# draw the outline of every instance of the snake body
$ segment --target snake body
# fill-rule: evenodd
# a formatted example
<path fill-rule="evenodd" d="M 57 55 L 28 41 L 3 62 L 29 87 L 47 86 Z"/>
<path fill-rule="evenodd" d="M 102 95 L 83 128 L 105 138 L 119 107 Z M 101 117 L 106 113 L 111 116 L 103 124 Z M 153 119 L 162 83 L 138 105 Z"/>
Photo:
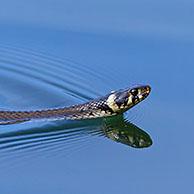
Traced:
<path fill-rule="evenodd" d="M 131 108 L 146 98 L 149 94 L 151 90 L 151 87 L 147 85 L 143 86 L 138 86 L 131 88 L 112 92 L 105 96 L 88 102 L 83 104 L 73 105 L 73 106 L 51 109 L 44 110 L 26 111 L 0 111 L 0 124 L 11 124 L 23 122 L 32 120 L 41 119 L 67 119 L 72 120 L 89 119 L 102 117 L 113 116 L 124 112 Z"/>

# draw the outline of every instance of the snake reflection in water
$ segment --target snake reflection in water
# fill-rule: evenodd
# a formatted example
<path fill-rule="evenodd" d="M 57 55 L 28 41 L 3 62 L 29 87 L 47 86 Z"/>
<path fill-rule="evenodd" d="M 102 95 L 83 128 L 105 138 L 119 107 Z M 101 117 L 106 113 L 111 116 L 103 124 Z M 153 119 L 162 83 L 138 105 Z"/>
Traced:
<path fill-rule="evenodd" d="M 101 98 L 83 104 L 62 108 L 45 110 L 31 111 L 0 111 L 0 124 L 11 124 L 40 119 L 59 120 L 57 119 L 78 120 L 81 122 L 84 120 L 84 126 L 90 126 L 88 127 L 83 127 L 90 130 L 86 130 L 90 135 L 96 130 L 92 130 L 96 122 L 98 123 L 98 134 L 105 136 L 114 141 L 119 142 L 126 145 L 137 148 L 141 148 L 148 147 L 152 145 L 152 139 L 146 132 L 142 130 L 138 127 L 124 119 L 123 115 L 122 113 L 133 107 L 147 97 L 151 91 L 151 87 L 147 85 L 143 86 L 137 86 L 129 89 L 114 91 L 107 95 Z M 21 141 L 24 137 L 24 135 L 29 135 L 29 130 L 23 133 L 25 134 L 17 133 L 4 135 L 10 138 L 14 148 L 14 138 L 11 137 L 22 136 Z M 37 129 L 31 131 L 32 134 L 41 133 L 41 130 L 46 130 L 41 128 Z M 1 149 L 6 148 L 5 144 L 8 142 L 0 141 Z M 55 129 L 52 127 L 52 129 L 47 129 L 49 138 L 51 134 Z M 47 143 L 47 135 L 40 141 Z M 100 120 L 100 124 L 98 118 L 100 118 L 102 117 L 104 118 Z M 21 139 L 17 138 L 17 143 Z M 59 139 L 56 136 L 55 139 Z M 56 131 L 58 131 L 57 127 Z"/>

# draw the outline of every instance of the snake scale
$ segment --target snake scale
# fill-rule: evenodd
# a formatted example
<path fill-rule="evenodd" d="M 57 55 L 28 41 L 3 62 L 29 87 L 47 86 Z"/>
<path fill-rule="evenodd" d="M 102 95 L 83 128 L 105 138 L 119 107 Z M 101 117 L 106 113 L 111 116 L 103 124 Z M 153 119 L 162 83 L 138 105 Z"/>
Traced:
<path fill-rule="evenodd" d="M 140 85 L 142 86 L 137 86 L 130 88 L 111 92 L 111 93 L 103 97 L 87 102 L 87 103 L 75 105 L 67 107 L 51 109 L 44 110 L 24 111 L 0 111 L 0 123 L 1 125 L 18 123 L 32 120 L 41 119 L 63 119 L 74 120 L 89 119 L 103 117 L 112 116 L 123 113 L 137 104 L 143 100 L 150 94 L 151 88 L 149 85 Z"/>

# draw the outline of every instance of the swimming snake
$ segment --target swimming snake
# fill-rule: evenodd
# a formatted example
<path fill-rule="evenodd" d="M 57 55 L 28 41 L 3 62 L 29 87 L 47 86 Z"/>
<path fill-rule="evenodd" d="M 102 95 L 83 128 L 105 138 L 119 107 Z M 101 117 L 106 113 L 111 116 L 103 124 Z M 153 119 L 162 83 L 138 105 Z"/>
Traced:
<path fill-rule="evenodd" d="M 107 117 L 116 115 L 121 114 L 129 109 L 133 107 L 143 100 L 150 94 L 151 88 L 149 85 L 140 85 L 142 86 L 137 86 L 130 88 L 125 89 L 116 91 L 113 91 L 109 94 L 103 97 L 92 100 L 86 103 L 71 106 L 67 107 L 48 109 L 43 110 L 21 111 L 0 111 L 0 123 L 1 125 L 18 123 L 32 120 L 43 119 L 56 119 L 54 120 L 61 119 L 73 120 L 92 119 L 102 117 Z"/>

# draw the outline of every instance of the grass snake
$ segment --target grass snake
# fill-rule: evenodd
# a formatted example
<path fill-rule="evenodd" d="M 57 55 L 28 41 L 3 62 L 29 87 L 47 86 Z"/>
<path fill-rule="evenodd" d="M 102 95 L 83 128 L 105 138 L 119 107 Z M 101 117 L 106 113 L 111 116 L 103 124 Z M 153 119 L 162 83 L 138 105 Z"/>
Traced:
<path fill-rule="evenodd" d="M 0 123 L 1 125 L 18 123 L 32 120 L 43 119 L 64 119 L 73 120 L 92 119 L 102 117 L 107 117 L 116 115 L 121 114 L 134 106 L 143 100 L 150 94 L 151 88 L 149 85 L 140 85 L 142 86 L 137 86 L 130 88 L 125 89 L 116 91 L 113 91 L 109 94 L 105 96 L 88 102 L 83 104 L 74 105 L 67 107 L 58 108 L 42 110 L 26 111 L 0 111 Z"/>

